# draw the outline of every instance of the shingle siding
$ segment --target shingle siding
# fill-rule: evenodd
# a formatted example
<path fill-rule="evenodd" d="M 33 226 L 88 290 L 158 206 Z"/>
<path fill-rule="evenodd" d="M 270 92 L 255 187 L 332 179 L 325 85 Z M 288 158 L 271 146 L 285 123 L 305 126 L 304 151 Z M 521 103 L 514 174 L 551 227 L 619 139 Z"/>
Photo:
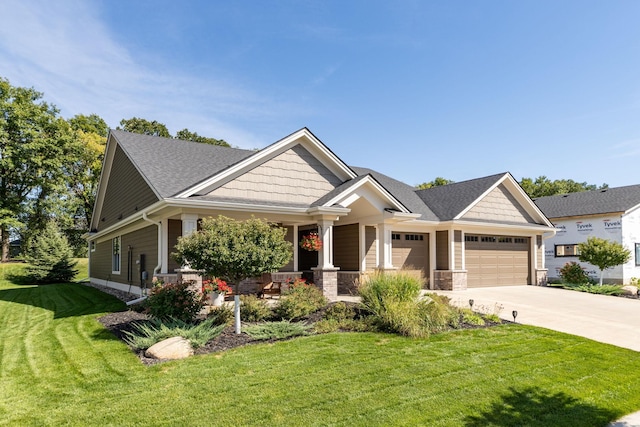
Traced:
<path fill-rule="evenodd" d="M 490 192 L 462 217 L 465 219 L 479 219 L 495 221 L 502 221 L 516 223 L 533 223 L 534 221 L 505 187 L 503 183 Z"/>

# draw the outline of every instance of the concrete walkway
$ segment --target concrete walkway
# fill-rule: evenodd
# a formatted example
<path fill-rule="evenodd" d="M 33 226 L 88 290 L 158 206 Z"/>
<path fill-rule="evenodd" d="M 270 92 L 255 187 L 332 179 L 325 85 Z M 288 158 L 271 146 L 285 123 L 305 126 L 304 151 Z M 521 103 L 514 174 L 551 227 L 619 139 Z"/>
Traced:
<path fill-rule="evenodd" d="M 518 312 L 516 322 L 542 327 L 579 336 L 633 350 L 640 351 L 640 300 L 590 294 L 554 288 L 531 286 L 514 286 L 509 287 L 476 288 L 463 291 L 437 291 L 438 294 L 450 296 L 453 305 L 469 307 L 469 298 L 474 300 L 474 310 L 492 313 L 496 307 L 502 307 L 500 318 L 513 320 L 512 313 L 514 309 Z M 628 415 L 608 426 L 610 427 L 640 427 L 640 411 Z"/>
<path fill-rule="evenodd" d="M 513 320 L 512 311 L 517 310 L 516 322 L 542 327 L 575 335 L 633 350 L 640 351 L 640 300 L 592 294 L 547 287 L 527 286 L 508 286 L 506 287 L 474 288 L 463 291 L 435 291 L 439 294 L 450 296 L 452 304 L 469 307 L 469 299 L 474 299 L 474 310 L 492 313 L 495 306 L 501 306 L 500 318 Z"/>

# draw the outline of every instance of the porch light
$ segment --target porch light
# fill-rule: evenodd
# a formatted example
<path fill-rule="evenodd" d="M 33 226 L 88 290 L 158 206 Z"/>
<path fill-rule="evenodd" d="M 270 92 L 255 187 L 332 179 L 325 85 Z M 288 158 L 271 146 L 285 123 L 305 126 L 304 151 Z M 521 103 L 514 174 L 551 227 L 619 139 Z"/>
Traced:
<path fill-rule="evenodd" d="M 469 304 L 471 310 L 473 307 L 474 301 L 473 299 L 469 299 Z"/>
<path fill-rule="evenodd" d="M 516 318 L 518 314 L 519 313 L 515 310 L 512 311 L 512 317 L 513 315 L 514 322 L 516 322 Z"/>

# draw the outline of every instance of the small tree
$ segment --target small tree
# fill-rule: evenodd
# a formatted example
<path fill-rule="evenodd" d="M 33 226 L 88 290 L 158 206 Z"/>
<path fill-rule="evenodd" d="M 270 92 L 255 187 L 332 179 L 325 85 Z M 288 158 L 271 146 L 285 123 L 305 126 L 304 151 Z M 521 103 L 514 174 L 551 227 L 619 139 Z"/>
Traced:
<path fill-rule="evenodd" d="M 31 240 L 26 251 L 25 258 L 29 265 L 26 269 L 26 273 L 29 279 L 37 283 L 54 283 L 69 282 L 74 278 L 77 272 L 74 268 L 76 266 L 76 262 L 72 260 L 72 250 L 66 238 L 60 231 L 55 221 L 52 220 L 47 223 L 43 232 Z"/>
<path fill-rule="evenodd" d="M 240 221 L 222 216 L 215 218 L 207 218 L 202 221 L 201 229 L 191 235 L 180 238 L 176 246 L 176 252 L 172 255 L 181 264 L 187 264 L 197 270 L 202 270 L 208 276 L 220 278 L 235 286 L 237 296 L 239 283 L 246 278 L 258 276 L 266 272 L 274 272 L 288 263 L 292 255 L 292 244 L 285 240 L 286 230 L 264 220 L 258 219 L 253 217 L 245 221 Z M 238 332 L 239 318 L 236 323 L 236 331 Z M 235 313 L 240 313 L 238 307 Z M 236 298 L 237 305 L 240 299 Z"/>
<path fill-rule="evenodd" d="M 600 285 L 603 285 L 603 276 L 604 270 L 626 263 L 631 258 L 631 252 L 619 243 L 612 241 L 595 237 L 589 237 L 586 242 L 578 244 L 579 256 L 579 260 L 583 262 L 587 262 L 599 268 L 601 272 L 600 277 Z"/>

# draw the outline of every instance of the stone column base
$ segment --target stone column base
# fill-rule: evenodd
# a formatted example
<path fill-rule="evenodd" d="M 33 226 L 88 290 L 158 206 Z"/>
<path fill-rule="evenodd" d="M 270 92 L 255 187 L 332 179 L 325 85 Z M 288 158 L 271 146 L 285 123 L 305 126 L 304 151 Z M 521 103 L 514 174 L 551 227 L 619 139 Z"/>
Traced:
<path fill-rule="evenodd" d="M 467 270 L 434 270 L 434 290 L 467 290 Z"/>
<path fill-rule="evenodd" d="M 548 269 L 536 269 L 535 272 L 535 285 L 540 286 L 547 286 L 548 282 Z"/>
<path fill-rule="evenodd" d="M 325 297 L 331 301 L 336 301 L 338 293 L 338 268 L 328 269 L 316 268 L 312 268 L 313 273 L 314 277 L 314 282 L 315 286 L 319 288 L 322 292 Z"/>

